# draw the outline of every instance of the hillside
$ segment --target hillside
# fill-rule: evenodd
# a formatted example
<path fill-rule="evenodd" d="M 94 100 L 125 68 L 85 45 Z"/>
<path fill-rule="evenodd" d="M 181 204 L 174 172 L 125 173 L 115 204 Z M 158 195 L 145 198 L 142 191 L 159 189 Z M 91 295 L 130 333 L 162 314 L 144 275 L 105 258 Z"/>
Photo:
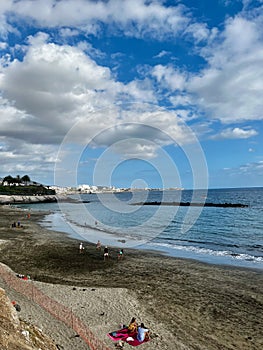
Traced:
<path fill-rule="evenodd" d="M 4 186 L 0 185 L 0 195 L 26 195 L 30 196 L 35 195 L 53 195 L 55 194 L 55 190 L 47 188 L 41 185 L 39 186 L 32 185 L 28 186 Z"/>
<path fill-rule="evenodd" d="M 3 289 L 0 288 L 0 349 L 3 350 L 57 350 L 57 346 L 55 344 L 50 338 L 43 334 L 41 330 L 34 326 L 23 321 L 19 320 L 18 313 Z"/>

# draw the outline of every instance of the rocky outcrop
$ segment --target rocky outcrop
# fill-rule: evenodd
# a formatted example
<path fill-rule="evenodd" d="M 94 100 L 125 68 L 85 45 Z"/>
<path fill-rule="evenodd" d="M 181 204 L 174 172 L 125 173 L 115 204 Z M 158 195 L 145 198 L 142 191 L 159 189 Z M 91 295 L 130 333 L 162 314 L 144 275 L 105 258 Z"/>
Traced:
<path fill-rule="evenodd" d="M 56 202 L 57 200 L 57 196 L 55 195 L 48 195 L 30 196 L 10 195 L 0 195 L 0 204 L 20 204 L 33 203 Z"/>
<path fill-rule="evenodd" d="M 33 325 L 27 323 L 19 320 L 18 313 L 16 309 L 6 294 L 4 290 L 0 288 L 0 349 L 9 350 L 57 350 L 56 344 L 39 329 Z"/>
<path fill-rule="evenodd" d="M 3 204 L 25 204 L 42 203 L 61 202 L 80 203 L 80 200 L 75 199 L 62 194 L 60 195 L 40 195 L 32 196 L 22 195 L 24 196 L 18 195 L 0 195 L 0 205 Z"/>

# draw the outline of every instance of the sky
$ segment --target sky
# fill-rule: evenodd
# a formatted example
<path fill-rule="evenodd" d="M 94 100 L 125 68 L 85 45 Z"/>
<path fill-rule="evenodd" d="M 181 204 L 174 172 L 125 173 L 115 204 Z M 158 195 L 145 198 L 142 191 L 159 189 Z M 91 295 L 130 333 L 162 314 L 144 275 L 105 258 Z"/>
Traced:
<path fill-rule="evenodd" d="M 0 158 L 1 162 L 0 177 L 29 175 L 31 179 L 47 185 L 72 186 L 87 184 L 122 187 L 182 188 L 218 188 L 263 186 L 263 0 L 182 0 L 175 1 L 153 0 L 0 0 Z"/>

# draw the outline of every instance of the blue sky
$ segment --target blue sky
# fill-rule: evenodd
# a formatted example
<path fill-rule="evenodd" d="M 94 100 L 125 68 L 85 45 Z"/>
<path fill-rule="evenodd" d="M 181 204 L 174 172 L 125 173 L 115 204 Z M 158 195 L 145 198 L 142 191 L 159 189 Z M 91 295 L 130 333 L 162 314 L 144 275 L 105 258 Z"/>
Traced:
<path fill-rule="evenodd" d="M 0 176 L 28 174 L 31 178 L 42 183 L 75 186 L 83 183 L 123 187 L 160 187 L 209 188 L 263 186 L 263 139 L 263 1 L 237 0 L 202 1 L 122 0 L 94 1 L 86 0 L 5 0 L 0 3 L 0 100 L 1 106 L 0 149 L 1 165 Z"/>

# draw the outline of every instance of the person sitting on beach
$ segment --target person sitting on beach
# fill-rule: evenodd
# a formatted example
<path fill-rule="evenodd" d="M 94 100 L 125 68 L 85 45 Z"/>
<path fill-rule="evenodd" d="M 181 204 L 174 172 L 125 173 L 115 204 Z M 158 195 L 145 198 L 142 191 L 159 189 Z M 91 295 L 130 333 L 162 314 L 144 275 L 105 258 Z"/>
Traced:
<path fill-rule="evenodd" d="M 143 342 L 144 340 L 149 338 L 149 329 L 146 328 L 142 322 L 141 324 L 138 328 L 137 339 L 139 342 Z"/>
<path fill-rule="evenodd" d="M 96 249 L 98 250 L 101 250 L 101 243 L 99 239 L 96 245 Z"/>
<path fill-rule="evenodd" d="M 134 316 L 131 320 L 131 322 L 129 324 L 128 329 L 128 333 L 137 333 L 138 325 L 136 321 L 136 319 Z"/>
<path fill-rule="evenodd" d="M 109 250 L 107 246 L 105 246 L 104 251 L 104 260 L 109 258 Z"/>

